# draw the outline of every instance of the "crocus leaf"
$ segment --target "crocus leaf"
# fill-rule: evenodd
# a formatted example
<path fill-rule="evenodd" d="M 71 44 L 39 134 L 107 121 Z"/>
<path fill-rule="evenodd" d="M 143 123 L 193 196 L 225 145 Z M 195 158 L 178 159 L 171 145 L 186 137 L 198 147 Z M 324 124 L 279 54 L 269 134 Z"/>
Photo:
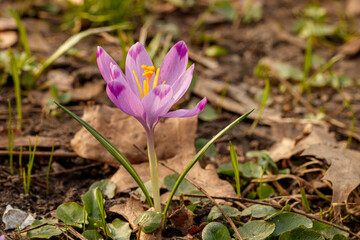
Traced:
<path fill-rule="evenodd" d="M 220 205 L 220 206 L 225 212 L 229 217 L 235 217 L 240 215 L 242 213 L 236 208 L 225 205 Z M 209 215 L 208 216 L 208 221 L 212 221 L 224 215 L 222 213 L 217 206 L 214 206 L 210 211 Z"/>
<path fill-rule="evenodd" d="M 319 233 L 315 231 L 310 229 L 306 229 L 299 227 L 287 232 L 284 232 L 284 233 L 280 235 L 279 240 L 304 240 L 302 239 L 311 240 L 325 240 L 325 238 Z"/>
<path fill-rule="evenodd" d="M 208 224 L 207 224 L 203 230 L 202 233 L 202 239 L 205 240 L 219 240 L 217 239 L 226 240 L 231 240 L 231 237 L 228 229 L 223 224 L 216 222 L 212 222 Z"/>
<path fill-rule="evenodd" d="M 78 204 L 74 202 L 70 202 L 61 205 L 58 207 L 56 213 L 58 218 L 66 224 L 72 226 L 81 228 L 84 223 L 84 219 L 87 219 L 87 214 L 83 207 Z M 85 223 L 88 224 L 87 220 Z"/>
<path fill-rule="evenodd" d="M 39 225 L 44 223 L 48 223 L 49 225 L 45 225 L 39 228 L 34 229 L 27 232 L 27 238 L 37 238 L 48 239 L 54 236 L 57 236 L 62 234 L 62 231 L 58 228 L 56 226 L 50 225 L 50 224 L 54 224 L 58 222 L 58 220 L 56 219 L 45 219 L 41 220 L 36 220 L 32 223 L 31 227 L 35 227 Z"/>
<path fill-rule="evenodd" d="M 275 224 L 273 223 L 266 222 L 262 220 L 258 220 L 256 221 L 252 221 L 248 222 L 242 227 L 238 228 L 238 230 L 243 240 L 261 240 L 266 238 L 271 235 L 274 231 L 275 227 Z"/>
<path fill-rule="evenodd" d="M 195 147 L 197 152 L 201 150 L 206 144 L 209 140 L 209 139 L 204 138 L 200 138 L 195 140 Z M 216 155 L 216 149 L 214 145 L 213 144 L 205 151 L 204 155 L 208 157 L 212 157 Z"/>
<path fill-rule="evenodd" d="M 69 110 L 60 104 L 56 102 L 54 103 L 70 116 L 77 121 L 91 133 L 107 150 L 110 154 L 114 156 L 123 166 L 133 178 L 139 186 L 145 195 L 148 203 L 152 208 L 153 204 L 153 203 L 149 194 L 144 184 L 135 170 L 129 161 L 110 141 L 97 131 L 84 121 Z"/>
<path fill-rule="evenodd" d="M 182 181 L 186 175 L 205 152 L 210 146 L 212 144 L 219 138 L 224 135 L 224 134 L 243 120 L 250 114 L 252 113 L 254 109 L 241 116 L 226 127 L 211 139 L 195 156 L 190 162 L 180 176 L 175 184 L 175 185 L 171 192 L 165 207 L 164 212 L 165 217 L 166 215 L 169 207 L 173 197 L 179 186 Z"/>
<path fill-rule="evenodd" d="M 146 233 L 151 233 L 153 232 L 159 227 L 162 220 L 162 216 L 159 214 L 152 211 L 147 211 L 145 212 L 137 218 L 135 219 L 134 224 L 138 224 L 143 232 Z"/>
<path fill-rule="evenodd" d="M 111 224 L 109 223 L 107 224 L 109 231 L 109 237 L 115 240 L 129 240 L 131 235 L 132 230 L 131 229 L 128 222 L 121 221 L 120 219 L 115 219 Z"/>
<path fill-rule="evenodd" d="M 284 232 L 289 231 L 298 227 L 303 226 L 307 228 L 312 228 L 313 224 L 311 220 L 307 218 L 307 217 L 292 213 L 283 213 L 271 219 L 271 222 L 275 223 L 275 229 L 273 235 L 277 236 Z"/>

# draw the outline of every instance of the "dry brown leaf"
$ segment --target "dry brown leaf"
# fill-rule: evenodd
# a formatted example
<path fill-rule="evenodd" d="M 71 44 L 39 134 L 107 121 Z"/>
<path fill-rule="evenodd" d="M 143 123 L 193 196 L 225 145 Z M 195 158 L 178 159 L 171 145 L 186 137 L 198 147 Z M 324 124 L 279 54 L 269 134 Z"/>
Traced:
<path fill-rule="evenodd" d="M 249 111 L 250 109 L 255 108 L 253 114 L 249 115 L 248 118 L 252 119 L 256 118 L 258 109 L 260 105 L 250 98 L 252 97 L 247 96 L 246 92 L 240 88 L 234 85 L 227 86 L 227 90 L 231 98 L 225 97 L 220 96 L 222 90 L 226 87 L 224 82 L 215 81 L 210 79 L 199 79 L 196 84 L 194 89 L 194 93 L 202 97 L 206 96 L 209 101 L 213 104 L 217 106 L 221 106 L 225 109 L 232 112 L 237 113 L 241 115 Z M 265 108 L 262 116 L 261 121 L 266 123 L 277 122 L 280 117 L 281 113 L 274 109 L 269 108 Z"/>
<path fill-rule="evenodd" d="M 180 230 L 183 235 L 185 235 L 187 234 L 189 229 L 193 224 L 194 213 L 188 209 L 185 205 L 181 205 L 181 207 L 175 210 L 169 217 L 169 218 L 176 229 Z"/>
<path fill-rule="evenodd" d="M 144 130 L 140 123 L 132 117 L 125 114 L 117 108 L 113 108 L 106 106 L 93 106 L 84 109 L 83 119 L 106 137 L 128 158 L 131 163 L 147 162 L 146 145 L 146 135 Z M 185 118 L 181 119 L 177 118 L 166 119 L 158 124 L 155 135 L 156 151 L 158 159 L 168 159 L 180 153 L 182 149 L 193 145 L 194 138 L 186 139 L 186 135 L 195 136 L 197 117 L 192 118 Z M 85 129 L 82 129 L 77 132 L 71 142 L 71 146 L 79 156 L 90 159 L 105 162 L 113 166 L 120 166 L 120 163 L 112 157 L 100 143 Z"/>
<path fill-rule="evenodd" d="M 356 38 L 350 41 L 345 44 L 340 48 L 339 53 L 340 54 L 347 56 L 352 56 L 357 54 L 360 50 L 360 38 Z"/>
<path fill-rule="evenodd" d="M 348 149 L 340 149 L 329 146 L 323 145 L 310 145 L 301 155 L 309 155 L 314 156 L 317 158 L 325 159 L 329 164 L 331 164 L 324 177 L 326 179 L 332 182 L 333 186 L 333 203 L 341 203 L 346 202 L 349 195 L 360 183 L 360 152 Z"/>
<path fill-rule="evenodd" d="M 56 69 L 54 70 L 50 70 L 47 74 L 47 83 L 50 87 L 50 85 L 55 85 L 58 90 L 64 92 L 72 90 L 72 85 L 74 81 L 74 77 L 69 74 L 68 71 L 66 71 L 62 69 Z"/>
<path fill-rule="evenodd" d="M 129 223 L 134 230 L 137 226 L 134 223 L 135 219 L 141 215 L 144 211 L 145 210 L 140 200 L 135 198 L 132 196 L 125 202 L 127 203 L 119 204 L 115 205 L 109 208 L 110 213 L 111 212 L 116 213 L 124 217 Z"/>
<path fill-rule="evenodd" d="M 17 25 L 15 19 L 11 17 L 12 18 L 0 17 L 0 31 L 9 30 L 15 30 L 17 29 Z"/>
<path fill-rule="evenodd" d="M 292 155 L 292 151 L 295 145 L 295 140 L 294 140 L 287 138 L 283 138 L 280 142 L 276 142 L 269 150 L 269 154 L 273 161 L 276 162 L 282 159 L 289 159 Z"/>
<path fill-rule="evenodd" d="M 18 36 L 17 32 L 13 31 L 2 31 L 4 32 L 0 32 L 0 49 L 8 48 L 15 44 L 18 40 Z"/>
<path fill-rule="evenodd" d="M 360 8 L 359 1 L 357 0 L 347 0 L 346 3 L 346 7 L 345 12 L 346 10 L 347 15 L 352 16 L 356 16 L 360 14 Z"/>
<path fill-rule="evenodd" d="M 104 91 L 104 87 L 105 81 L 96 81 L 92 82 L 88 82 L 84 84 L 86 85 L 73 89 L 71 92 L 71 96 L 72 101 L 84 101 L 92 99 L 96 96 Z"/>

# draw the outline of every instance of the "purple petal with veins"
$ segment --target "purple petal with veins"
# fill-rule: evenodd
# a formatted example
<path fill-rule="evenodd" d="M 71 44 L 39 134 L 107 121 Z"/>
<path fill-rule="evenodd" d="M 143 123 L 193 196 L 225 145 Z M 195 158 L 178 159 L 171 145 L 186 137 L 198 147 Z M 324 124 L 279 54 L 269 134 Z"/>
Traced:
<path fill-rule="evenodd" d="M 172 85 L 181 75 L 186 69 L 188 61 L 188 53 L 186 45 L 183 41 L 180 41 L 173 46 L 165 57 L 163 62 L 160 68 L 159 80 L 159 84 L 166 80 L 166 84 Z"/>

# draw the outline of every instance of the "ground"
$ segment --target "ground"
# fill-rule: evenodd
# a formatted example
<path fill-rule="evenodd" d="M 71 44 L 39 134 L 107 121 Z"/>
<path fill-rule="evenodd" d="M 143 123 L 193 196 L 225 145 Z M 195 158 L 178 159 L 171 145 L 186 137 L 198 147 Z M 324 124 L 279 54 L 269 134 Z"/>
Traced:
<path fill-rule="evenodd" d="M 72 91 L 83 88 L 66 106 L 80 117 L 85 106 L 102 104 L 114 106 L 106 96 L 105 85 L 97 68 L 95 60 L 96 47 L 100 45 L 118 60 L 123 58 L 118 38 L 106 33 L 88 37 L 75 46 L 76 53 L 63 56 L 54 62 L 41 76 L 32 89 L 23 89 L 22 95 L 23 118 L 21 131 L 15 132 L 15 139 L 25 136 L 35 136 L 44 137 L 42 146 L 38 147 L 37 151 L 44 152 L 44 156 L 38 155 L 34 164 L 30 195 L 25 195 L 17 164 L 18 154 L 14 156 L 15 174 L 10 176 L 7 148 L 8 126 L 8 111 L 7 98 L 11 101 L 13 112 L 13 128 L 15 128 L 16 116 L 15 95 L 10 75 L 6 84 L 0 87 L 0 144 L 0 184 L 1 188 L 0 201 L 0 217 L 8 204 L 33 214 L 39 218 L 53 216 L 56 209 L 60 204 L 68 202 L 81 202 L 81 197 L 93 182 L 111 177 L 117 171 L 116 167 L 76 156 L 70 144 L 71 139 L 81 126 L 63 112 L 60 117 L 53 117 L 45 110 L 44 97 L 50 91 L 43 85 L 50 80 L 65 86 L 59 92 Z M 221 15 L 211 12 L 191 37 L 190 33 L 210 4 L 204 0 L 189 8 L 179 8 L 167 2 L 159 1 L 159 5 L 151 11 L 154 21 L 146 31 L 145 37 L 147 45 L 157 33 L 163 33 L 162 41 L 166 41 L 164 35 L 171 36 L 171 44 L 184 39 L 190 52 L 190 58 L 195 64 L 197 82 L 213 80 L 222 84 L 220 88 L 211 89 L 219 96 L 224 93 L 227 98 L 238 101 L 245 110 L 260 106 L 259 101 L 254 100 L 263 90 L 265 83 L 264 79 L 255 76 L 254 71 L 260 60 L 268 59 L 269 65 L 281 62 L 293 65 L 302 70 L 306 48 L 306 40 L 299 37 L 293 30 L 293 26 L 299 19 L 303 10 L 311 2 L 286 0 L 268 1 L 259 1 L 263 8 L 263 17 L 257 22 L 246 23 L 236 20 L 230 21 Z M 269 150 L 271 146 L 286 137 L 294 139 L 301 134 L 305 125 L 300 125 L 306 114 L 320 110 L 326 113 L 325 126 L 340 144 L 345 144 L 350 134 L 352 121 L 355 121 L 355 130 L 349 149 L 359 149 L 360 98 L 358 81 L 360 74 L 360 62 L 359 47 L 353 46 L 349 53 L 343 50 L 349 39 L 356 39 L 360 16 L 355 14 L 349 17 L 342 16 L 348 14 L 345 3 L 338 1 L 319 1 L 321 6 L 327 10 L 327 22 L 334 24 L 346 21 L 349 34 L 345 40 L 338 37 L 325 37 L 314 40 L 312 48 L 314 53 L 327 60 L 339 53 L 344 54 L 344 58 L 332 66 L 333 71 L 345 75 L 354 81 L 353 87 L 339 88 L 329 86 L 311 87 L 312 110 L 308 109 L 289 89 L 284 88 L 284 84 L 276 74 L 270 78 L 270 97 L 272 101 L 266 108 L 262 119 L 252 135 L 248 135 L 252 120 L 248 119 L 241 123 L 239 127 L 229 132 L 216 143 L 217 156 L 201 160 L 202 167 L 210 163 L 217 165 L 230 161 L 227 141 L 231 140 L 236 147 L 241 162 L 252 160 L 244 154 L 249 151 L 260 150 Z M 62 21 L 61 14 L 54 14 L 41 10 L 42 1 L 34 1 L 33 12 L 22 16 L 22 20 L 28 33 L 30 49 L 41 63 L 47 58 L 72 34 L 70 30 L 63 31 L 59 27 Z M 214 98 L 208 97 L 209 103 L 215 110 L 221 111 L 214 121 L 199 120 L 196 138 L 210 138 L 241 114 L 243 110 L 234 110 L 225 100 L 223 104 Z M 57 142 L 50 180 L 50 195 L 46 195 L 46 173 L 52 141 Z M 206 48 L 214 44 L 227 49 L 227 54 L 213 58 L 205 55 Z M 180 105 L 187 106 L 190 101 L 197 100 L 206 95 L 203 88 L 195 88 L 193 92 L 187 95 Z M 290 193 L 299 194 L 298 188 L 292 183 L 282 180 L 280 185 Z M 359 212 L 354 210 L 354 221 L 343 222 L 355 233 L 360 230 L 355 224 L 359 219 Z M 124 38 L 131 36 L 135 42 L 143 37 L 140 24 Z M 320 200 L 314 200 L 311 207 L 317 213 L 319 208 L 329 209 L 330 204 Z M 167 33 L 159 23 L 174 24 L 179 29 L 177 34 Z M 224 91 L 224 83 L 242 90 L 243 96 L 234 96 L 230 90 Z M 284 119 L 293 119 L 293 122 L 287 123 L 275 120 L 269 121 L 270 116 L 265 114 L 278 114 Z M 348 202 L 359 204 L 359 187 L 351 193 Z M 12 5 L 15 9 L 19 8 L 20 2 L 5 1 L 0 4 L 2 10 Z M 5 225 L 0 221 L 0 233 L 15 239 L 17 233 L 3 230 Z M 313 177 L 319 179 L 323 176 L 318 173 L 308 173 L 302 176 L 311 183 Z M 279 168 L 294 167 L 288 160 L 277 162 Z M 295 81 L 288 81 L 297 93 L 301 84 Z M 332 188 L 323 186 L 323 194 L 332 195 Z M 241 8 L 237 1 L 232 1 L 234 9 L 239 12 Z M 102 90 L 85 96 L 81 93 L 90 92 L 90 88 Z M 129 198 L 129 193 L 119 193 L 116 198 Z M 308 101 L 305 91 L 300 97 Z M 85 88 L 87 83 L 95 83 L 92 87 Z M 198 218 L 196 224 L 200 225 L 203 219 Z M 249 106 L 246 105 L 246 98 L 250 98 Z M 345 103 L 345 99 L 350 103 L 351 109 Z M 133 22 L 142 21 L 134 17 Z"/>

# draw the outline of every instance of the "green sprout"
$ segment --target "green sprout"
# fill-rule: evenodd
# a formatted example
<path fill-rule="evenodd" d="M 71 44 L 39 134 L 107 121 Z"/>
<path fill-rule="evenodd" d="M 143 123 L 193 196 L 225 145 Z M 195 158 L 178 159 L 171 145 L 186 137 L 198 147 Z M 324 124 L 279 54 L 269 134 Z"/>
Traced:
<path fill-rule="evenodd" d="M 9 117 L 8 134 L 8 148 L 9 162 L 9 166 L 11 175 L 15 174 L 14 173 L 13 164 L 13 157 L 14 139 L 14 132 L 11 128 L 12 122 L 12 113 L 10 100 L 8 99 Z"/>
<path fill-rule="evenodd" d="M 29 161 L 27 167 L 27 173 L 23 167 L 23 176 L 24 190 L 25 194 L 29 194 L 30 190 L 31 178 L 31 173 L 35 157 L 36 148 L 38 139 L 37 135 L 34 146 L 32 151 L 31 143 L 31 139 L 29 139 Z"/>

